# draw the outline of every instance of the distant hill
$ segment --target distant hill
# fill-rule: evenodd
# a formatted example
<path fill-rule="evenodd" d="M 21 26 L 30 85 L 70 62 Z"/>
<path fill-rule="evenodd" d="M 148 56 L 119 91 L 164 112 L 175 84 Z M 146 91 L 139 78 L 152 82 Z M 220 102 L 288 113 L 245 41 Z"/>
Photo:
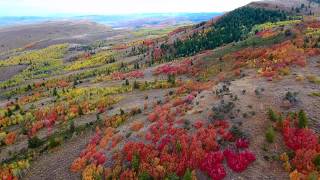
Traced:
<path fill-rule="evenodd" d="M 3 51 L 19 48 L 26 46 L 31 46 L 37 48 L 45 47 L 49 45 L 63 43 L 68 43 L 85 44 L 94 42 L 99 40 L 114 39 L 124 39 L 129 36 L 128 31 L 144 28 L 153 29 L 153 28 L 162 29 L 189 24 L 195 24 L 209 20 L 213 17 L 220 15 L 220 13 L 154 13 L 152 14 L 113 15 L 72 16 L 40 17 L 34 17 L 30 16 L 22 17 L 0 17 L 0 50 Z"/>
<path fill-rule="evenodd" d="M 223 14 L 221 13 L 153 13 L 149 14 L 141 14 L 119 15 L 105 15 L 73 16 L 64 16 L 42 17 L 34 17 L 30 16 L 22 17 L 0 17 L 0 27 L 7 26 L 26 24 L 31 24 L 43 22 L 47 21 L 68 20 L 72 21 L 75 20 L 89 20 L 98 23 L 110 26 L 114 28 L 136 28 L 152 26 L 175 25 L 190 23 L 199 23 L 203 21 L 207 21 L 213 17 Z"/>
<path fill-rule="evenodd" d="M 83 21 L 76 20 L 72 21 L 49 21 L 41 23 L 20 25 L 6 27 L 0 28 L 0 51 L 5 51 L 18 48 L 30 48 L 28 47 L 41 48 L 46 47 L 49 45 L 63 43 L 74 43 L 78 44 L 89 43 L 99 40 L 101 40 L 122 34 L 127 32 L 124 30 L 119 30 L 115 31 L 111 28 L 107 26 L 92 22 L 88 21 Z"/>

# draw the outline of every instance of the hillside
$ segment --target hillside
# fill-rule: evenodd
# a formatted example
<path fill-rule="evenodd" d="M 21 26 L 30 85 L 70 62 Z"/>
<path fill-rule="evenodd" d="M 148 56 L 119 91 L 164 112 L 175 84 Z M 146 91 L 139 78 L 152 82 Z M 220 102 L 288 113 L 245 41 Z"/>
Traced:
<path fill-rule="evenodd" d="M 0 28 L 0 51 L 3 52 L 10 50 L 15 49 L 34 46 L 37 48 L 43 48 L 52 45 L 62 43 L 90 43 L 94 42 L 98 40 L 105 39 L 116 36 L 120 34 L 126 33 L 126 31 L 115 31 L 110 28 L 103 26 L 99 24 L 87 21 L 51 21 L 43 23 L 28 25 L 24 25 L 9 27 Z"/>
<path fill-rule="evenodd" d="M 317 17 L 316 2 L 312 1 L 309 8 L 307 2 L 278 0 L 253 3 L 202 23 L 177 27 L 173 30 L 141 29 L 125 38 L 116 34 L 112 42 L 99 42 L 73 44 L 65 40 L 43 47 L 26 48 L 3 54 L 0 63 L 0 179 L 86 179 L 137 179 L 141 180 L 158 179 L 176 180 L 181 179 L 249 179 L 300 180 L 319 179 L 320 155 L 319 133 L 320 119 L 320 22 Z"/>
<path fill-rule="evenodd" d="M 292 13 L 303 15 L 312 15 L 319 16 L 320 12 L 320 8 L 319 4 L 320 2 L 317 0 L 264 0 L 266 1 L 261 1 L 250 3 L 249 6 L 277 10 L 283 10 Z"/>

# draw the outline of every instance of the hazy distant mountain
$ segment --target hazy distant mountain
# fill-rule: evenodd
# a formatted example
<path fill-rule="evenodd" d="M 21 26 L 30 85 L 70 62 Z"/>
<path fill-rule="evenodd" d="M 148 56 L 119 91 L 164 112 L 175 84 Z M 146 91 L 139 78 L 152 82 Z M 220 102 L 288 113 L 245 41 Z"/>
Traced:
<path fill-rule="evenodd" d="M 174 25 L 189 23 L 197 23 L 208 20 L 217 15 L 221 15 L 221 13 L 157 13 L 151 14 L 141 14 L 119 15 L 100 15 L 78 16 L 63 16 L 41 17 L 32 16 L 18 17 L 0 17 L 0 26 L 6 26 L 26 24 L 30 24 L 42 22 L 47 21 L 52 21 L 64 19 L 65 20 L 79 20 L 84 19 L 114 27 L 115 28 L 133 28 L 149 26 Z"/>

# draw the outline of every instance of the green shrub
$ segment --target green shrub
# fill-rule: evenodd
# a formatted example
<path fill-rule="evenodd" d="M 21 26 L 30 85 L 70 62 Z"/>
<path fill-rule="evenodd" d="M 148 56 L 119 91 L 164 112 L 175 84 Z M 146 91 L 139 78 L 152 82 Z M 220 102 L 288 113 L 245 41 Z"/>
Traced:
<path fill-rule="evenodd" d="M 139 155 L 137 153 L 136 152 L 133 156 L 131 164 L 132 164 L 132 168 L 136 171 L 139 169 L 140 159 Z"/>
<path fill-rule="evenodd" d="M 134 81 L 133 86 L 134 89 L 139 89 L 140 88 L 140 84 L 136 81 Z"/>
<path fill-rule="evenodd" d="M 179 151 L 179 154 L 182 150 L 182 146 L 179 140 L 178 142 L 177 140 L 176 145 L 176 149 L 178 153 Z"/>
<path fill-rule="evenodd" d="M 174 74 L 169 74 L 168 77 L 167 82 L 173 84 L 175 84 L 176 80 L 176 79 Z"/>
<path fill-rule="evenodd" d="M 152 180 L 153 178 L 147 173 L 149 172 L 143 172 L 139 175 L 138 179 L 141 180 Z"/>
<path fill-rule="evenodd" d="M 300 110 L 298 114 L 298 127 L 301 128 L 306 128 L 308 125 L 308 120 L 306 114 L 303 110 Z"/>
<path fill-rule="evenodd" d="M 271 121 L 276 122 L 278 120 L 278 116 L 277 115 L 272 109 L 268 109 L 268 116 Z"/>
<path fill-rule="evenodd" d="M 318 77 L 314 75 L 308 75 L 307 78 L 309 81 L 310 82 L 316 84 L 320 84 L 320 77 Z"/>
<path fill-rule="evenodd" d="M 125 82 L 125 86 L 129 86 L 130 84 L 128 79 L 126 79 Z"/>
<path fill-rule="evenodd" d="M 273 128 L 274 127 L 270 127 L 270 129 L 269 127 L 265 135 L 267 142 L 272 143 L 274 142 L 275 136 L 275 132 Z"/>
<path fill-rule="evenodd" d="M 318 168 L 320 168 L 320 155 L 316 155 L 318 156 L 313 160 L 314 165 Z"/>
<path fill-rule="evenodd" d="M 314 92 L 310 94 L 309 95 L 309 96 L 320 97 L 320 92 Z"/>
<path fill-rule="evenodd" d="M 58 94 L 57 89 L 55 87 L 53 90 L 53 96 L 57 96 Z"/>
<path fill-rule="evenodd" d="M 43 141 L 36 136 L 32 137 L 32 138 L 28 140 L 28 147 L 33 149 L 39 147 L 43 144 Z"/>
<path fill-rule="evenodd" d="M 179 176 L 177 176 L 174 172 L 173 174 L 169 174 L 165 179 L 166 180 L 179 180 L 180 179 Z"/>
<path fill-rule="evenodd" d="M 49 140 L 48 147 L 50 149 L 52 149 L 60 145 L 61 145 L 61 141 L 56 138 L 51 137 Z"/>
<path fill-rule="evenodd" d="M 289 158 L 289 159 L 293 159 L 295 156 L 295 152 L 291 150 L 287 152 L 287 154 Z"/>
<path fill-rule="evenodd" d="M 76 129 L 74 121 L 72 120 L 70 123 L 69 127 L 69 131 L 72 135 L 76 130 Z"/>
<path fill-rule="evenodd" d="M 190 169 L 187 169 L 185 172 L 184 177 L 183 175 L 183 180 L 192 180 L 192 171 L 191 173 Z"/>

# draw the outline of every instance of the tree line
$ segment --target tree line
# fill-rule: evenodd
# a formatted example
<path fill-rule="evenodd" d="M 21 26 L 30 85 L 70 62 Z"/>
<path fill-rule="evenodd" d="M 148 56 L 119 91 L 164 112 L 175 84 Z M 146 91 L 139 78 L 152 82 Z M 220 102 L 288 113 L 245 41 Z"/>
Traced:
<path fill-rule="evenodd" d="M 173 46 L 170 47 L 166 45 L 161 46 L 163 52 L 167 54 L 169 53 L 175 57 L 181 57 L 193 55 L 201 51 L 215 48 L 225 44 L 242 40 L 246 38 L 248 34 L 251 30 L 253 26 L 257 24 L 261 24 L 267 22 L 273 22 L 285 20 L 289 19 L 289 16 L 285 12 L 273 10 L 269 10 L 258 8 L 247 7 L 243 7 L 235 10 L 227 14 L 222 17 L 211 27 L 209 31 L 205 33 L 199 32 L 194 34 L 186 40 L 182 41 L 178 40 L 174 42 Z"/>

